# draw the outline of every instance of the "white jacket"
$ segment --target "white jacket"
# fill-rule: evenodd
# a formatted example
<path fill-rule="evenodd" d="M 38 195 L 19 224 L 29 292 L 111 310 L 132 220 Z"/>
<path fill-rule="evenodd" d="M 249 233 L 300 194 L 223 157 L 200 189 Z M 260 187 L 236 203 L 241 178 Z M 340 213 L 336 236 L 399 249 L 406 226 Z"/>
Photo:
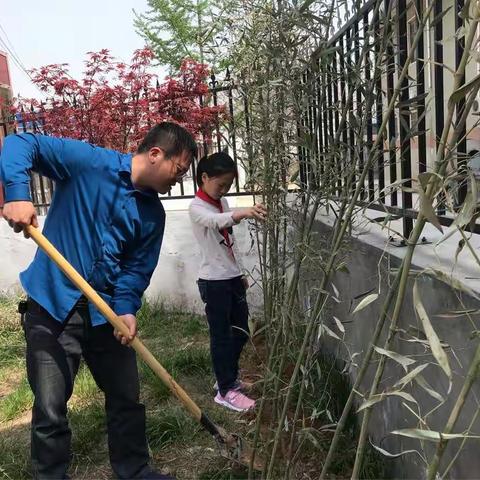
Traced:
<path fill-rule="evenodd" d="M 192 224 L 194 235 L 198 243 L 201 253 L 201 264 L 199 272 L 199 278 L 206 280 L 224 280 L 234 278 L 244 274 L 243 267 L 238 248 L 236 244 L 234 234 L 229 234 L 231 248 L 227 245 L 224 237 L 221 232 L 222 229 L 229 228 L 235 225 L 231 211 L 225 198 L 221 199 L 223 210 L 223 214 L 213 205 L 197 197 L 191 203 L 189 209 L 189 213 Z"/>

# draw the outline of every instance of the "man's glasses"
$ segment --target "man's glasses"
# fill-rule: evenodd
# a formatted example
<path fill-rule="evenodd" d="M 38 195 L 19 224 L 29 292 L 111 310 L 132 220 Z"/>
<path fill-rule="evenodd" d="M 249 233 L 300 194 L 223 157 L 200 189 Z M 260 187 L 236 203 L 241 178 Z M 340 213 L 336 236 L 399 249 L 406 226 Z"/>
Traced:
<path fill-rule="evenodd" d="M 186 170 L 179 165 L 175 163 L 176 173 L 176 177 L 177 181 L 179 181 L 188 180 L 192 178 L 192 175 L 190 173 L 190 168 Z"/>

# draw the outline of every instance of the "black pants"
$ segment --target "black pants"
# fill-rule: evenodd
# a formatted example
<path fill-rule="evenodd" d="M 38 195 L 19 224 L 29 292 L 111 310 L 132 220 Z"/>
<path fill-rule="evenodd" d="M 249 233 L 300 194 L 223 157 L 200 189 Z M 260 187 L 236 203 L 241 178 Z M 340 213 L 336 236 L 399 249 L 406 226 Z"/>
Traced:
<path fill-rule="evenodd" d="M 113 327 L 109 324 L 92 327 L 86 303 L 78 304 L 63 324 L 57 321 L 35 301 L 29 299 L 27 312 L 24 319 L 24 327 L 27 346 L 27 375 L 34 397 L 31 431 L 31 453 L 33 470 L 35 479 L 66 479 L 71 457 L 71 432 L 67 418 L 67 402 L 71 395 L 82 355 L 100 389 L 104 391 L 110 461 L 115 474 L 122 479 L 141 477 L 148 471 L 149 456 L 145 434 L 145 408 L 139 401 L 139 383 L 135 352 L 117 341 L 113 335 Z"/>
<path fill-rule="evenodd" d="M 246 291 L 241 277 L 225 280 L 207 280 L 199 279 L 198 284 L 201 297 L 204 303 L 210 332 L 210 345 L 213 367 L 221 395 L 224 396 L 234 384 L 238 376 L 239 360 L 242 350 L 249 337 L 248 316 L 248 305 L 246 299 Z"/>

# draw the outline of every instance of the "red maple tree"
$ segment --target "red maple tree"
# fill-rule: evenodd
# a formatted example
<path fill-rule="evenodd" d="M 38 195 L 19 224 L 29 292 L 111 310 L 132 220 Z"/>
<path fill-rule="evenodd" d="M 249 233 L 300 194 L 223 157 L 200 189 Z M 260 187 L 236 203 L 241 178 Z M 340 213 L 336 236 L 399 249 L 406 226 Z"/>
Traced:
<path fill-rule="evenodd" d="M 197 136 L 201 133 L 208 139 L 213 129 L 225 112 L 224 106 L 204 106 L 208 103 L 199 99 L 208 95 L 207 79 L 209 74 L 208 67 L 193 60 L 184 60 L 178 76 L 169 78 L 160 84 L 155 74 L 151 73 L 153 53 L 149 48 L 135 51 L 130 65 L 116 61 L 107 49 L 88 53 L 83 78 L 79 80 L 72 78 L 68 72 L 68 64 L 51 64 L 31 71 L 33 82 L 48 95 L 47 101 L 41 102 L 35 99 L 15 99 L 11 112 L 15 114 L 21 113 L 21 123 L 28 124 L 50 135 L 80 139 L 97 145 L 122 151 L 133 151 L 150 127 L 161 121 L 173 121 L 180 124 Z"/>

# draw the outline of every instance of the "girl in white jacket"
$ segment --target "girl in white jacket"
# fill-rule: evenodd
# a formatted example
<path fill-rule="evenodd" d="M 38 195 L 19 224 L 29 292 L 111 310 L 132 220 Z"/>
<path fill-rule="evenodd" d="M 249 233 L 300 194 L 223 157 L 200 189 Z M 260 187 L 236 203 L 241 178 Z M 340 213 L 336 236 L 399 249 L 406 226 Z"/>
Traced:
<path fill-rule="evenodd" d="M 200 248 L 202 256 L 198 282 L 200 294 L 205 307 L 210 333 L 211 356 L 218 389 L 214 401 L 236 411 L 244 411 L 254 408 L 256 402 L 242 393 L 242 383 L 238 378 L 240 355 L 249 335 L 248 322 L 248 305 L 246 299 L 246 292 L 248 281 L 244 274 L 240 256 L 236 245 L 232 227 L 245 218 L 264 220 L 266 216 L 266 208 L 260 204 L 247 208 L 231 211 L 224 196 L 229 190 L 238 173 L 235 163 L 226 153 L 220 152 L 201 159 L 197 168 L 197 176 L 198 191 L 190 206 L 189 211 L 194 233 Z"/>

